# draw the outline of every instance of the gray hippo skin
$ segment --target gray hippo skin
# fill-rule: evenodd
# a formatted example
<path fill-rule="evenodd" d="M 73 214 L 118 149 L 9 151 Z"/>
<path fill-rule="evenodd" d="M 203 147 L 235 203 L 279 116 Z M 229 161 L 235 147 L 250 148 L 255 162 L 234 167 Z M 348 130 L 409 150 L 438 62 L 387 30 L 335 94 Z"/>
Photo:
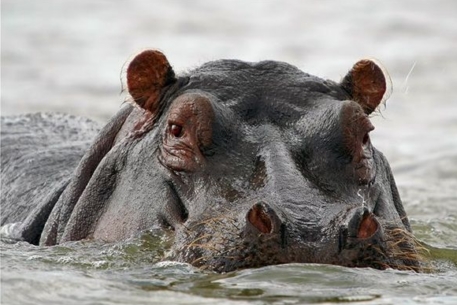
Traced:
<path fill-rule="evenodd" d="M 421 265 L 409 224 L 387 160 L 371 143 L 369 133 L 374 128 L 368 117 L 387 96 L 389 78 L 379 64 L 371 60 L 361 60 L 354 65 L 340 83 L 316 78 L 284 62 L 268 61 L 250 63 L 234 60 L 221 60 L 207 63 L 190 72 L 177 77 L 162 52 L 143 51 L 132 60 L 127 70 L 127 87 L 133 103 L 126 105 L 100 130 L 94 122 L 69 116 L 42 115 L 2 118 L 2 205 L 1 222 L 3 236 L 42 245 L 53 245 L 84 239 L 112 242 L 123 240 L 150 229 L 174 232 L 174 241 L 170 255 L 173 259 L 220 272 L 252 267 L 295 262 L 336 264 L 346 266 L 407 269 L 419 270 Z"/>

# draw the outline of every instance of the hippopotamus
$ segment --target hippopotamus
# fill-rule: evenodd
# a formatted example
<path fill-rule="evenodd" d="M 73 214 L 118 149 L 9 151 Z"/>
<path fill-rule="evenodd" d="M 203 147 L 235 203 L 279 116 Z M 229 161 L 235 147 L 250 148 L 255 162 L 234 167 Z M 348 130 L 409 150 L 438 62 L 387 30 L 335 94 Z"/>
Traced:
<path fill-rule="evenodd" d="M 369 134 L 374 128 L 369 118 L 389 96 L 391 84 L 388 74 L 377 60 L 363 59 L 355 63 L 340 81 L 326 80 L 306 73 L 291 64 L 275 61 L 245 62 L 238 60 L 215 60 L 177 76 L 163 52 L 146 50 L 134 57 L 125 72 L 128 100 L 104 127 L 88 119 L 62 114 L 43 113 L 2 118 L 1 219 L 2 236 L 38 245 L 49 246 L 80 240 L 118 242 L 148 231 L 171 234 L 173 241 L 167 258 L 218 272 L 288 263 L 316 263 L 358 267 L 409 269 L 418 270 L 421 265 L 417 246 L 390 167 L 384 155 L 373 146 Z"/>

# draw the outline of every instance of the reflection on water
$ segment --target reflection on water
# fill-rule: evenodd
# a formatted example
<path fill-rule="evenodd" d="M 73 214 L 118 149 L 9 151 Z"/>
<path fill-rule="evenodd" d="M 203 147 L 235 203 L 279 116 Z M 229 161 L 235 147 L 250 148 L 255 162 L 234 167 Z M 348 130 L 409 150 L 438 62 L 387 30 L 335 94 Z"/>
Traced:
<path fill-rule="evenodd" d="M 205 274 L 186 265 L 155 264 L 161 248 L 157 241 L 138 240 L 121 245 L 81 243 L 61 247 L 41 248 L 23 244 L 1 243 L 1 297 L 4 304 L 95 303 L 151 304 L 241 304 L 327 302 L 356 302 L 374 304 L 438 302 L 452 304 L 457 303 L 456 277 L 457 225 L 457 81 L 457 2 L 452 0 L 426 1 L 409 0 L 401 1 L 388 0 L 376 3 L 352 0 L 331 4 L 326 1 L 234 1 L 224 2 L 199 0 L 190 2 L 184 0 L 160 1 L 49 1 L 3 0 L 2 5 L 2 90 L 1 109 L 3 114 L 39 111 L 58 111 L 82 115 L 105 121 L 118 110 L 123 100 L 120 78 L 123 64 L 136 51 L 149 47 L 158 48 L 165 53 L 177 72 L 189 69 L 209 60 L 221 58 L 237 58 L 247 60 L 275 59 L 289 62 L 312 74 L 337 80 L 361 57 L 376 57 L 390 71 L 394 86 L 392 97 L 373 119 L 372 141 L 389 159 L 414 230 L 419 239 L 429 246 L 438 271 L 432 274 L 308 265 L 289 265 L 250 270 L 225 275 Z"/>

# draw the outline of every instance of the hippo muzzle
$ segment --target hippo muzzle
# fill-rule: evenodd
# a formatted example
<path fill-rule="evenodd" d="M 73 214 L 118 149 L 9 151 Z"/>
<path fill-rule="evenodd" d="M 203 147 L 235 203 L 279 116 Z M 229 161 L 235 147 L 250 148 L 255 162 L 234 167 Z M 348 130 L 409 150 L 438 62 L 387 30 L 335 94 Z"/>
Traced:
<path fill-rule="evenodd" d="M 309 223 L 303 228 L 298 228 L 297 224 L 282 216 L 270 205 L 264 202 L 259 202 L 252 205 L 247 212 L 238 218 L 226 215 L 203 220 L 196 223 L 191 222 L 176 230 L 177 238 L 171 258 L 176 260 L 185 261 L 202 268 L 225 272 L 240 269 L 295 262 L 300 263 L 319 263 L 334 264 L 351 267 L 369 267 L 381 269 L 391 268 L 420 271 L 424 265 L 416 248 L 416 240 L 403 226 L 389 222 L 381 223 L 374 214 L 363 208 L 355 209 L 346 223 L 339 226 L 340 216 L 333 220 L 334 228 L 316 223 Z"/>

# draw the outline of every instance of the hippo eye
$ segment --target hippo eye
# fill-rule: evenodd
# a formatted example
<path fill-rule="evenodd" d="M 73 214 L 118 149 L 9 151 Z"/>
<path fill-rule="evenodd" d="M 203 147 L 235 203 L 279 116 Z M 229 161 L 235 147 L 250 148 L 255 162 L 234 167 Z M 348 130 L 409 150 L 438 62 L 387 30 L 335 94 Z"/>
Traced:
<path fill-rule="evenodd" d="M 182 126 L 174 124 L 171 124 L 169 128 L 171 134 L 176 137 L 181 137 L 182 135 L 182 128 L 183 130 Z"/>

